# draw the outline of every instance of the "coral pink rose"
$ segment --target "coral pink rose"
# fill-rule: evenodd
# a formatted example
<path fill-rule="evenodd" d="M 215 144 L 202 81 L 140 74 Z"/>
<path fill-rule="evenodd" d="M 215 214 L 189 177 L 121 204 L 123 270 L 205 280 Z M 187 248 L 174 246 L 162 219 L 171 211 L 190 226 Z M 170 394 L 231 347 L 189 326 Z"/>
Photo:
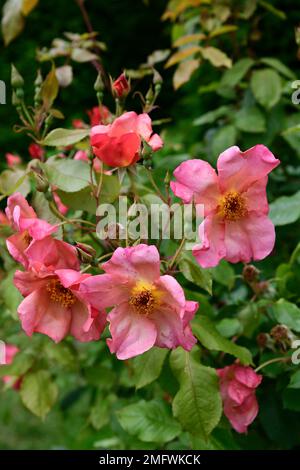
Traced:
<path fill-rule="evenodd" d="M 10 223 L 7 217 L 3 211 L 0 211 L 0 225 L 2 225 L 9 226 L 10 224 Z"/>
<path fill-rule="evenodd" d="M 82 297 L 79 291 L 81 282 L 91 276 L 90 274 L 82 274 L 76 269 L 79 265 L 74 252 L 67 249 L 67 244 L 61 245 L 53 244 L 60 241 L 52 239 L 52 248 L 47 247 L 47 241 L 35 242 L 30 248 L 31 270 L 24 272 L 16 271 L 14 281 L 16 286 L 25 298 L 18 308 L 18 312 L 24 332 L 30 336 L 35 332 L 46 334 L 56 342 L 60 341 L 68 334 L 72 334 L 77 340 L 85 342 L 99 339 L 100 335 L 104 328 L 106 320 L 105 315 L 91 307 L 90 303 Z M 65 268 L 61 269 L 62 264 Z"/>
<path fill-rule="evenodd" d="M 168 275 L 160 276 L 160 259 L 157 247 L 141 244 L 135 247 L 117 248 L 110 260 L 101 266 L 107 274 L 97 275 L 83 280 L 80 287 L 80 292 L 91 304 L 95 308 L 101 310 L 109 307 L 113 307 L 108 316 L 112 338 L 107 340 L 111 352 L 116 354 L 119 359 L 127 359 L 141 354 L 154 346 L 165 348 L 175 348 L 180 345 L 187 350 L 191 349 L 196 342 L 189 325 L 198 307 L 198 302 L 186 301 L 183 290 L 174 278 Z"/>
<path fill-rule="evenodd" d="M 27 263 L 26 250 L 34 240 L 40 240 L 48 236 L 57 230 L 57 226 L 50 225 L 50 224 L 43 220 L 38 218 L 33 208 L 28 203 L 26 199 L 19 193 L 15 193 L 8 198 L 6 212 L 7 219 L 16 233 L 7 238 L 6 242 L 8 250 L 12 257 L 26 267 L 27 267 Z"/>
<path fill-rule="evenodd" d="M 92 126 L 96 126 L 100 124 L 106 124 L 109 120 L 111 116 L 111 114 L 109 110 L 106 106 L 102 105 L 100 106 L 96 106 L 86 112 L 89 117 L 91 127 Z"/>
<path fill-rule="evenodd" d="M 224 414 L 229 420 L 232 426 L 237 432 L 242 433 L 247 432 L 247 427 L 253 422 L 257 415 L 258 411 L 258 404 L 255 394 L 255 390 L 260 384 L 262 380 L 262 376 L 255 373 L 255 372 L 251 367 L 247 367 L 237 364 L 233 364 L 217 371 L 219 377 L 220 389 L 224 407 Z"/>
<path fill-rule="evenodd" d="M 128 112 L 114 120 L 112 124 L 106 126 L 100 125 L 93 127 L 91 131 L 91 144 L 95 155 L 107 165 L 115 167 L 125 167 L 130 165 L 139 160 L 142 147 L 142 140 L 146 141 L 154 152 L 158 150 L 164 145 L 158 134 L 153 134 L 151 120 L 148 114 L 142 114 L 138 115 L 134 112 Z"/>
<path fill-rule="evenodd" d="M 5 347 L 5 364 L 7 365 L 12 364 L 15 356 L 19 351 L 19 349 L 17 346 L 10 344 L 6 344 Z M 17 391 L 20 387 L 22 379 L 22 377 L 19 377 L 3 376 L 2 379 L 5 384 L 11 384 L 14 378 L 14 381 L 12 385 L 12 387 Z"/>
<path fill-rule="evenodd" d="M 28 148 L 29 153 L 32 159 L 42 159 L 45 153 L 44 149 L 39 145 L 35 143 L 31 143 Z"/>
<path fill-rule="evenodd" d="M 130 85 L 125 75 L 125 73 L 122 73 L 112 84 L 112 90 L 114 94 L 115 95 L 119 98 L 122 98 L 127 96 L 130 90 Z"/>
<path fill-rule="evenodd" d="M 200 239 L 203 229 L 204 235 L 201 245 L 194 246 L 193 254 L 203 268 L 216 266 L 222 258 L 232 263 L 263 259 L 272 251 L 275 241 L 275 232 L 273 224 L 268 217 L 268 203 L 266 195 L 267 176 L 280 162 L 264 145 L 257 145 L 242 153 L 239 148 L 235 146 L 229 148 L 220 155 L 217 163 L 218 175 L 208 162 L 201 160 L 188 160 L 179 165 L 174 172 L 177 182 L 171 182 L 171 187 L 175 195 L 181 198 L 185 204 L 194 201 L 198 204 L 204 204 L 204 214 L 205 218 L 199 228 Z"/>
<path fill-rule="evenodd" d="M 69 207 L 62 203 L 61 199 L 57 193 L 56 190 L 53 190 L 53 197 L 55 202 L 58 209 L 61 214 L 66 215 L 69 209 Z"/>
<path fill-rule="evenodd" d="M 20 156 L 9 153 L 6 153 L 5 156 L 7 164 L 9 167 L 13 167 L 22 163 L 22 160 Z"/>

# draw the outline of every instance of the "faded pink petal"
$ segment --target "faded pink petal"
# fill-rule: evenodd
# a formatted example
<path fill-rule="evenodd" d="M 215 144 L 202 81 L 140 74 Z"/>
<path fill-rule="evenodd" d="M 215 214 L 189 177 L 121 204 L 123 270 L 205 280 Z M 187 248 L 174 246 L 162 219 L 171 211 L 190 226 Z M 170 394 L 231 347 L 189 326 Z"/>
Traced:
<path fill-rule="evenodd" d="M 71 320 L 71 312 L 56 301 L 56 303 L 50 301 L 48 294 L 45 288 L 41 288 L 36 290 L 26 297 L 20 305 L 18 309 L 18 313 L 21 321 L 23 329 L 29 337 L 35 332 L 46 334 L 56 342 L 60 341 L 65 337 L 68 332 Z"/>
<path fill-rule="evenodd" d="M 77 256 L 76 248 L 69 244 L 60 240 L 54 239 L 51 237 L 47 237 L 42 240 L 35 241 L 26 251 L 26 255 L 31 265 L 43 265 L 53 270 L 66 268 L 71 269 L 78 270 L 80 265 Z"/>
<path fill-rule="evenodd" d="M 217 165 L 220 187 L 223 191 L 232 188 L 240 191 L 244 191 L 248 189 L 250 185 L 256 181 L 265 177 L 275 168 L 279 165 L 280 161 L 276 159 L 270 150 L 263 145 L 257 145 L 244 152 L 243 152 L 236 146 L 231 147 L 222 153 L 220 154 Z"/>
<path fill-rule="evenodd" d="M 133 282 L 139 280 L 145 280 L 149 282 L 153 282 L 160 277 L 160 260 L 159 253 L 156 247 L 143 244 L 136 245 L 138 246 L 127 248 L 117 248 L 110 260 L 102 265 L 105 272 L 113 276 L 121 282 Z"/>
<path fill-rule="evenodd" d="M 109 327 L 112 338 L 107 340 L 107 343 L 111 352 L 116 353 L 117 359 L 125 360 L 145 352 L 155 345 L 157 331 L 154 323 L 145 316 L 134 313 L 130 308 L 129 303 L 122 303 L 111 311 L 108 316 L 110 327 Z"/>
<path fill-rule="evenodd" d="M 275 232 L 274 225 L 268 217 L 264 215 L 257 216 L 255 213 L 249 213 L 248 217 L 236 222 L 225 222 L 225 235 L 226 259 L 230 262 L 235 263 L 241 261 L 247 263 L 252 260 L 259 260 L 264 258 L 270 254 L 273 249 L 275 242 Z"/>
<path fill-rule="evenodd" d="M 199 227 L 199 237 L 202 245 L 195 245 L 193 250 L 193 254 L 200 265 L 204 268 L 213 267 L 217 265 L 221 259 L 226 256 L 225 239 L 225 233 L 224 224 L 222 220 L 212 215 L 211 216 L 207 216 Z M 203 240 L 200 239 L 203 235 Z"/>
<path fill-rule="evenodd" d="M 215 171 L 208 162 L 201 160 L 193 159 L 195 160 L 188 160 L 182 163 L 175 169 L 174 174 L 177 181 L 175 182 L 171 182 L 171 188 L 175 195 L 181 198 L 186 203 L 191 203 L 194 199 L 194 202 L 204 204 L 204 212 L 206 216 L 208 214 L 217 207 L 220 194 L 218 183 L 218 177 Z"/>
<path fill-rule="evenodd" d="M 128 299 L 128 291 L 119 284 L 121 283 L 117 283 L 114 277 L 108 274 L 98 275 L 92 276 L 82 282 L 80 288 L 80 292 L 82 296 L 90 302 L 93 307 L 99 310 L 116 305 L 123 302 Z"/>

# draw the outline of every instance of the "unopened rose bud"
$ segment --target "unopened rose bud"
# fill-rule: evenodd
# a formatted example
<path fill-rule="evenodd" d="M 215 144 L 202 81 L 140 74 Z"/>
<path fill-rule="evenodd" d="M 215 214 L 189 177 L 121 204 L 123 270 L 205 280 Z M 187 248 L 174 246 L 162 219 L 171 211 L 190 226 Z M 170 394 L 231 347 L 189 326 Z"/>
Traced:
<path fill-rule="evenodd" d="M 94 84 L 94 90 L 97 92 L 103 91 L 105 87 L 104 88 L 104 84 L 100 73 L 99 73 L 96 80 Z"/>
<path fill-rule="evenodd" d="M 11 82 L 12 88 L 16 89 L 20 89 L 24 86 L 24 82 L 23 78 L 14 65 L 12 63 L 11 68 Z"/>
<path fill-rule="evenodd" d="M 265 349 L 269 340 L 269 335 L 265 333 L 262 332 L 258 334 L 256 338 L 257 344 L 260 348 Z"/>
<path fill-rule="evenodd" d="M 38 173 L 33 172 L 36 184 L 36 190 L 40 192 L 44 193 L 48 191 L 49 185 L 48 181 L 41 175 Z"/>
<path fill-rule="evenodd" d="M 122 73 L 112 84 L 112 91 L 114 95 L 118 98 L 124 98 L 129 94 L 130 90 L 130 84 L 127 79 L 125 73 Z"/>
<path fill-rule="evenodd" d="M 43 157 L 45 153 L 44 149 L 39 145 L 35 143 L 31 143 L 28 148 L 29 153 L 31 157 L 32 158 L 41 160 Z"/>
<path fill-rule="evenodd" d="M 96 254 L 96 250 L 92 247 L 89 245 L 82 243 L 77 243 L 76 246 L 76 248 L 80 261 L 84 263 L 88 263 L 93 264 Z"/>
<path fill-rule="evenodd" d="M 252 283 L 257 281 L 259 276 L 259 272 L 261 272 L 253 265 L 248 265 L 244 266 L 242 275 L 243 275 L 244 280 L 248 283 Z"/>

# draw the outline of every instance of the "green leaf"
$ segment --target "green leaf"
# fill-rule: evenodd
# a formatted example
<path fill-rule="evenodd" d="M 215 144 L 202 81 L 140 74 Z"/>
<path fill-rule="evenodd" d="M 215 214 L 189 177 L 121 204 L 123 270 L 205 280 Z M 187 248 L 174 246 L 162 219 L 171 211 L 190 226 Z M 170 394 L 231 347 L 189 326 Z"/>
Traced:
<path fill-rule="evenodd" d="M 269 215 L 275 226 L 280 226 L 290 224 L 296 222 L 300 217 L 300 191 L 291 196 L 283 196 L 277 199 L 272 203 L 270 205 L 270 213 Z"/>
<path fill-rule="evenodd" d="M 180 63 L 176 70 L 174 75 L 173 78 L 173 84 L 175 91 L 179 88 L 184 84 L 189 81 L 194 71 L 198 69 L 200 65 L 200 60 L 198 59 L 193 59 L 189 60 L 186 60 Z"/>
<path fill-rule="evenodd" d="M 266 131 L 266 120 L 264 115 L 257 106 L 252 106 L 250 107 L 245 107 L 239 110 L 235 115 L 235 124 L 238 129 L 245 132 L 254 133 L 260 133 Z"/>
<path fill-rule="evenodd" d="M 137 390 L 151 383 L 156 380 L 159 376 L 161 372 L 165 359 L 168 353 L 168 349 L 158 348 L 151 348 L 150 350 L 132 360 L 132 365 L 134 370 L 135 384 Z"/>
<path fill-rule="evenodd" d="M 234 87 L 239 83 L 254 64 L 255 63 L 253 59 L 249 58 L 245 58 L 238 61 L 233 65 L 231 69 L 228 70 L 224 73 L 222 78 L 220 82 L 220 86 L 223 87 L 229 87 L 233 88 Z"/>
<path fill-rule="evenodd" d="M 253 94 L 257 102 L 267 109 L 271 109 L 279 100 L 281 96 L 282 90 L 281 79 L 277 72 L 274 70 L 267 68 L 268 69 L 258 70 L 253 72 L 252 74 L 250 83 Z"/>
<path fill-rule="evenodd" d="M 17 310 L 19 305 L 23 299 L 21 294 L 15 286 L 13 280 L 15 271 L 10 271 L 4 279 L 1 279 L 0 290 L 0 299 L 3 303 L 13 318 L 18 319 Z"/>
<path fill-rule="evenodd" d="M 231 125 L 226 125 L 217 130 L 214 134 L 212 138 L 211 150 L 214 159 L 216 159 L 219 155 L 221 153 L 228 148 L 236 144 L 237 135 L 237 131 L 235 126 Z"/>
<path fill-rule="evenodd" d="M 83 161 L 75 160 L 63 159 L 59 159 L 45 164 L 44 163 L 43 168 L 50 183 L 54 185 L 58 188 L 66 192 L 70 192 L 71 193 L 79 191 L 86 187 L 90 185 L 89 178 L 89 165 Z"/>
<path fill-rule="evenodd" d="M 224 337 L 227 338 L 231 338 L 236 335 L 242 332 L 242 326 L 239 320 L 235 318 L 223 318 L 216 326 L 217 331 Z"/>
<path fill-rule="evenodd" d="M 90 129 L 68 129 L 58 128 L 51 131 L 45 138 L 42 143 L 46 146 L 62 147 L 72 145 L 82 140 L 87 137 L 90 133 Z"/>
<path fill-rule="evenodd" d="M 21 399 L 24 405 L 35 415 L 43 419 L 47 414 L 55 403 L 58 393 L 57 386 L 51 381 L 51 377 L 48 371 L 41 370 L 39 371 L 26 374 L 22 381 L 20 393 Z"/>
<path fill-rule="evenodd" d="M 196 316 L 192 323 L 192 329 L 195 335 L 203 346 L 208 349 L 211 350 L 221 351 L 232 355 L 239 359 L 243 364 L 247 365 L 252 364 L 252 357 L 250 351 L 244 347 L 239 346 L 225 338 L 220 334 L 212 322 L 208 317 L 202 316 Z"/>
<path fill-rule="evenodd" d="M 105 426 L 109 422 L 110 416 L 110 412 L 111 404 L 115 401 L 117 397 L 115 395 L 111 394 L 107 396 L 104 395 L 103 392 L 98 392 L 95 403 L 91 410 L 90 417 L 90 421 L 93 427 L 97 430 L 99 430 Z"/>
<path fill-rule="evenodd" d="M 233 110 L 230 106 L 222 106 L 212 111 L 206 113 L 201 116 L 193 121 L 193 125 L 197 126 L 214 123 L 220 118 L 229 115 L 227 114 Z"/>
<path fill-rule="evenodd" d="M 180 434 L 181 430 L 180 426 L 173 418 L 170 413 L 166 404 L 161 400 L 156 399 L 148 402 L 143 400 L 128 406 L 118 411 L 117 414 L 118 419 L 121 425 L 129 434 L 137 437 L 144 442 L 154 442 L 163 443 L 171 441 Z"/>
<path fill-rule="evenodd" d="M 3 12 L 1 24 L 3 37 L 4 38 L 4 42 L 6 46 L 16 38 L 22 31 L 24 27 L 25 23 L 24 18 L 22 14 L 22 0 L 7 0 L 3 8 Z"/>
<path fill-rule="evenodd" d="M 181 255 L 179 262 L 179 268 L 182 273 L 186 279 L 207 291 L 210 294 L 212 294 L 212 278 L 210 270 L 202 268 L 195 260 L 191 252 L 186 252 Z"/>
<path fill-rule="evenodd" d="M 289 79 L 294 80 L 296 79 L 296 76 L 292 70 L 290 69 L 278 59 L 273 57 L 266 57 L 260 59 L 260 62 L 271 67 L 281 74 L 282 75 Z"/>
<path fill-rule="evenodd" d="M 300 389 L 300 369 L 293 374 L 291 375 L 290 380 L 288 387 L 288 388 L 299 389 Z"/>
<path fill-rule="evenodd" d="M 35 359 L 33 355 L 28 353 L 18 352 L 11 364 L 0 366 L 0 377 L 6 376 L 10 376 L 18 378 L 26 374 L 33 365 Z"/>
<path fill-rule="evenodd" d="M 283 20 L 284 20 L 287 18 L 285 12 L 274 7 L 271 3 L 264 0 L 259 0 L 259 4 L 267 10 L 276 16 Z"/>
<path fill-rule="evenodd" d="M 273 305 L 272 310 L 274 314 L 275 318 L 277 322 L 285 325 L 289 328 L 297 332 L 300 332 L 300 309 L 294 304 L 284 299 L 280 299 Z"/>
<path fill-rule="evenodd" d="M 234 270 L 230 264 L 224 260 L 221 260 L 219 264 L 215 267 L 211 269 L 212 278 L 219 283 L 231 289 L 233 288 L 235 281 L 235 274 Z"/>
<path fill-rule="evenodd" d="M 173 372 L 180 382 L 180 388 L 173 401 L 173 414 L 179 421 L 184 429 L 192 434 L 200 437 L 206 439 L 219 422 L 222 412 L 222 407 L 217 374 L 213 368 L 202 366 L 193 356 L 193 352 L 188 352 L 180 348 L 171 352 L 170 361 Z"/>
<path fill-rule="evenodd" d="M 41 90 L 41 95 L 43 102 L 44 108 L 48 111 L 51 107 L 58 94 L 59 89 L 59 85 L 58 80 L 56 76 L 56 71 L 55 67 L 52 67 L 51 71 L 50 71 L 42 85 Z"/>
<path fill-rule="evenodd" d="M 209 47 L 205 47 L 199 48 L 204 59 L 208 60 L 213 66 L 218 67 L 223 67 L 231 68 L 232 64 L 232 60 L 222 51 L 221 50 L 211 46 L 207 46 Z"/>
<path fill-rule="evenodd" d="M 9 169 L 2 172 L 0 176 L 0 191 L 3 195 L 8 196 L 17 191 L 21 193 L 25 198 L 30 191 L 30 186 L 28 178 L 28 173 L 23 170 L 17 169 L 13 170 Z"/>

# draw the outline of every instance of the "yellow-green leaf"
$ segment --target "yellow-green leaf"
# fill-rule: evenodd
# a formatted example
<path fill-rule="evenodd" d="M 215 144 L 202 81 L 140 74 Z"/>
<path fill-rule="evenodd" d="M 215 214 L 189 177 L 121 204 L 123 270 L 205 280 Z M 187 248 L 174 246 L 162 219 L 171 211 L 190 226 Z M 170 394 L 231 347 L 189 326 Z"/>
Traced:
<path fill-rule="evenodd" d="M 200 60 L 196 59 L 190 59 L 192 60 L 187 60 L 180 63 L 173 77 L 173 84 L 175 91 L 185 83 L 188 82 L 191 77 L 193 73 L 200 65 Z"/>
<path fill-rule="evenodd" d="M 36 7 L 39 2 L 39 0 L 23 0 L 22 3 L 22 12 L 24 16 L 28 16 L 32 10 Z"/>
<path fill-rule="evenodd" d="M 207 46 L 209 47 L 201 48 L 200 47 L 203 58 L 211 62 L 211 64 L 215 66 L 216 67 L 220 67 L 225 66 L 223 67 L 231 68 L 232 64 L 232 60 L 222 51 L 221 50 L 211 46 Z"/>
<path fill-rule="evenodd" d="M 183 49 L 177 52 L 170 57 L 165 66 L 165 68 L 171 67 L 171 66 L 181 62 L 188 57 L 201 51 L 201 48 L 198 46 L 191 46 L 191 47 Z"/>

